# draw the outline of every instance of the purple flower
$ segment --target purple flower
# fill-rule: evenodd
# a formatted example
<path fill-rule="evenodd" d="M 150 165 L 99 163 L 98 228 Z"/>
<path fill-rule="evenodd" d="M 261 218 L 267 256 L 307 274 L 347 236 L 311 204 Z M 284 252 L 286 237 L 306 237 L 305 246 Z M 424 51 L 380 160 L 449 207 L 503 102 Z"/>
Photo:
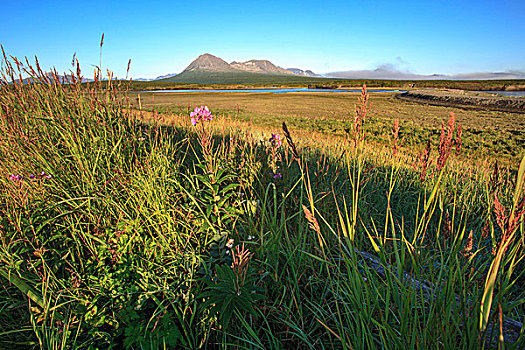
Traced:
<path fill-rule="evenodd" d="M 25 178 L 23 176 L 19 175 L 17 175 L 11 174 L 9 177 L 10 180 L 15 181 L 21 181 Z"/>
<path fill-rule="evenodd" d="M 282 174 L 281 173 L 277 173 L 273 175 L 274 179 L 281 178 L 282 178 Z"/>
<path fill-rule="evenodd" d="M 280 136 L 281 135 L 272 133 L 272 135 L 269 140 L 269 142 L 271 142 L 274 147 L 278 148 L 282 145 L 282 141 Z"/>
<path fill-rule="evenodd" d="M 52 178 L 52 175 L 48 175 L 43 170 L 40 175 L 33 175 L 33 174 L 28 177 L 33 180 L 39 178 L 44 178 L 48 179 Z M 11 178 L 13 177 L 15 175 L 12 175 Z M 19 176 L 18 174 L 17 176 Z M 22 178 L 23 180 L 23 177 Z"/>
<path fill-rule="evenodd" d="M 192 125 L 196 125 L 199 121 L 203 120 L 204 121 L 211 121 L 213 118 L 213 116 L 209 110 L 210 109 L 206 106 L 202 106 L 200 107 L 196 107 L 193 112 L 190 113 L 191 121 Z"/>

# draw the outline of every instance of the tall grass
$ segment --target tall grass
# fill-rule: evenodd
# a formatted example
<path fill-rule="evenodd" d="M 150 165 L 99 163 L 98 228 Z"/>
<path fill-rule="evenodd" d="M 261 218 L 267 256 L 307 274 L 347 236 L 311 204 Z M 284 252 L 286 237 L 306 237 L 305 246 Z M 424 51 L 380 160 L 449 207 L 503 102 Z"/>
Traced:
<path fill-rule="evenodd" d="M 191 124 L 189 115 L 165 116 L 131 109 L 124 88 L 111 80 L 102 81 L 96 71 L 95 82 L 83 87 L 80 70 L 68 77 L 70 84 L 62 84 L 56 71 L 51 78 L 40 69 L 5 56 L 0 89 L 0 280 L 0 343 L 2 347 L 59 349 L 74 348 L 316 348 L 460 348 L 523 347 L 523 269 L 524 211 L 523 166 L 517 171 L 473 169 L 448 157 L 459 142 L 453 119 L 443 128 L 437 157 L 431 148 L 425 157 L 399 153 L 395 126 L 390 149 L 371 147 L 366 138 L 368 99 L 365 88 L 355 117 L 349 116 L 347 137 L 330 151 L 313 147 L 284 125 L 283 144 L 245 129 L 227 127 L 220 115 Z M 33 78 L 31 83 L 22 85 L 22 72 Z"/>

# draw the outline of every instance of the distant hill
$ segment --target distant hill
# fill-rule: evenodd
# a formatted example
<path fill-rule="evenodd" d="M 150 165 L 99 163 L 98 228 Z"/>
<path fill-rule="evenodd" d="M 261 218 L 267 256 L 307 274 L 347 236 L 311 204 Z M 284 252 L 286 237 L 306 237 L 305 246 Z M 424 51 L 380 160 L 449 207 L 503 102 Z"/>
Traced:
<path fill-rule="evenodd" d="M 306 70 L 306 71 L 296 68 L 288 68 L 286 69 L 296 75 L 312 77 L 321 77 L 321 75 L 316 74 L 310 70 Z"/>
<path fill-rule="evenodd" d="M 521 71 L 493 72 L 488 72 L 468 73 L 452 75 L 437 74 L 427 75 L 422 75 L 396 69 L 390 65 L 384 65 L 372 70 L 360 70 L 333 72 L 325 74 L 326 77 L 349 79 L 375 79 L 398 80 L 482 80 L 523 79 L 525 78 L 525 72 Z"/>
<path fill-rule="evenodd" d="M 205 72 L 243 72 L 263 74 L 282 75 L 280 74 L 288 75 L 293 73 L 277 66 L 267 60 L 252 60 L 244 62 L 238 62 L 234 61 L 230 64 L 218 57 L 208 54 L 201 55 L 187 66 L 181 74 L 198 71 Z"/>
<path fill-rule="evenodd" d="M 157 80 L 169 78 L 173 77 L 177 75 L 177 73 L 170 73 L 165 75 L 159 76 L 152 80 Z"/>
<path fill-rule="evenodd" d="M 134 81 L 146 82 L 159 80 L 163 79 L 170 78 L 177 75 L 177 73 L 170 73 L 168 74 L 159 76 L 155 78 L 139 78 L 131 79 Z"/>
<path fill-rule="evenodd" d="M 247 72 L 266 74 L 280 75 L 284 74 L 285 75 L 289 75 L 294 73 L 276 66 L 268 60 L 251 60 L 243 63 L 233 61 L 229 66 L 235 69 Z"/>
<path fill-rule="evenodd" d="M 58 75 L 58 81 L 62 84 L 67 84 L 72 82 L 72 80 L 71 75 Z M 40 83 L 40 81 L 39 80 L 32 77 L 30 77 L 22 80 L 23 85 L 24 84 L 35 83 Z M 50 82 L 53 82 L 55 79 L 53 74 L 51 73 L 45 73 L 45 75 Z M 91 82 L 95 80 L 90 78 L 82 77 L 82 81 L 83 83 L 87 82 Z M 19 79 L 15 79 L 16 82 Z M 75 78 L 76 80 L 76 76 L 75 74 Z"/>
<path fill-rule="evenodd" d="M 206 84 L 282 84 L 282 85 L 295 83 L 308 84 L 310 83 L 315 84 L 321 81 L 330 80 L 328 79 L 316 78 L 304 76 L 300 76 L 293 74 L 279 74 L 257 73 L 242 71 L 213 72 L 211 71 L 185 71 L 178 75 L 170 78 L 158 80 L 158 82 L 172 82 L 183 83 Z"/>
<path fill-rule="evenodd" d="M 251 60 L 244 62 L 236 62 L 228 63 L 220 58 L 210 54 L 203 54 L 192 62 L 179 74 L 175 76 L 165 77 L 160 77 L 156 80 L 162 81 L 209 84 L 261 83 L 294 82 L 304 81 L 304 78 L 311 78 L 316 76 L 313 72 L 297 69 L 294 71 L 281 68 L 267 60 Z"/>

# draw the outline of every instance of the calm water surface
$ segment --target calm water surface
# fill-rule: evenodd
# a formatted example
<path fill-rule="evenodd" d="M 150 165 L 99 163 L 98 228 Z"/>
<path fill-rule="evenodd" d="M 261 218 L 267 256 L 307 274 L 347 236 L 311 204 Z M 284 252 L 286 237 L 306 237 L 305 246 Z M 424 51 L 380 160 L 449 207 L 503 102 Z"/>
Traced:
<path fill-rule="evenodd" d="M 525 91 L 483 91 L 481 92 L 487 93 L 491 93 L 509 97 L 525 97 Z"/>
<path fill-rule="evenodd" d="M 172 90 L 162 90 L 140 91 L 135 91 L 138 93 L 177 93 L 208 92 L 219 92 L 242 93 L 266 93 L 279 94 L 301 92 L 331 93 L 338 93 L 359 92 L 362 90 L 358 89 L 318 89 L 298 88 L 280 89 L 276 88 L 276 89 L 215 89 L 190 90 L 188 89 Z M 395 90 L 368 90 L 368 92 L 373 93 L 385 92 L 396 93 L 403 93 L 407 91 Z"/>

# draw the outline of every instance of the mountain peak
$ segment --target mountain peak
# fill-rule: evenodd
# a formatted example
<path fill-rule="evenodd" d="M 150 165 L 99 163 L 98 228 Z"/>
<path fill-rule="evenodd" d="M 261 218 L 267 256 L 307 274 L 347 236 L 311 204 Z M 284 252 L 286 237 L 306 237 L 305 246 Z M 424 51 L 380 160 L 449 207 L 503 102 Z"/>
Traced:
<path fill-rule="evenodd" d="M 229 64 L 222 59 L 208 53 L 206 53 L 201 55 L 190 64 L 183 72 L 190 72 L 194 71 L 207 72 L 242 72 L 277 75 L 294 75 L 294 73 L 277 66 L 267 60 L 260 60 L 254 59 L 244 62 L 240 62 L 234 61 Z"/>
<path fill-rule="evenodd" d="M 221 72 L 226 72 L 234 70 L 228 63 L 220 58 L 210 54 L 206 53 L 201 55 L 188 66 L 184 71 L 200 71 Z"/>

